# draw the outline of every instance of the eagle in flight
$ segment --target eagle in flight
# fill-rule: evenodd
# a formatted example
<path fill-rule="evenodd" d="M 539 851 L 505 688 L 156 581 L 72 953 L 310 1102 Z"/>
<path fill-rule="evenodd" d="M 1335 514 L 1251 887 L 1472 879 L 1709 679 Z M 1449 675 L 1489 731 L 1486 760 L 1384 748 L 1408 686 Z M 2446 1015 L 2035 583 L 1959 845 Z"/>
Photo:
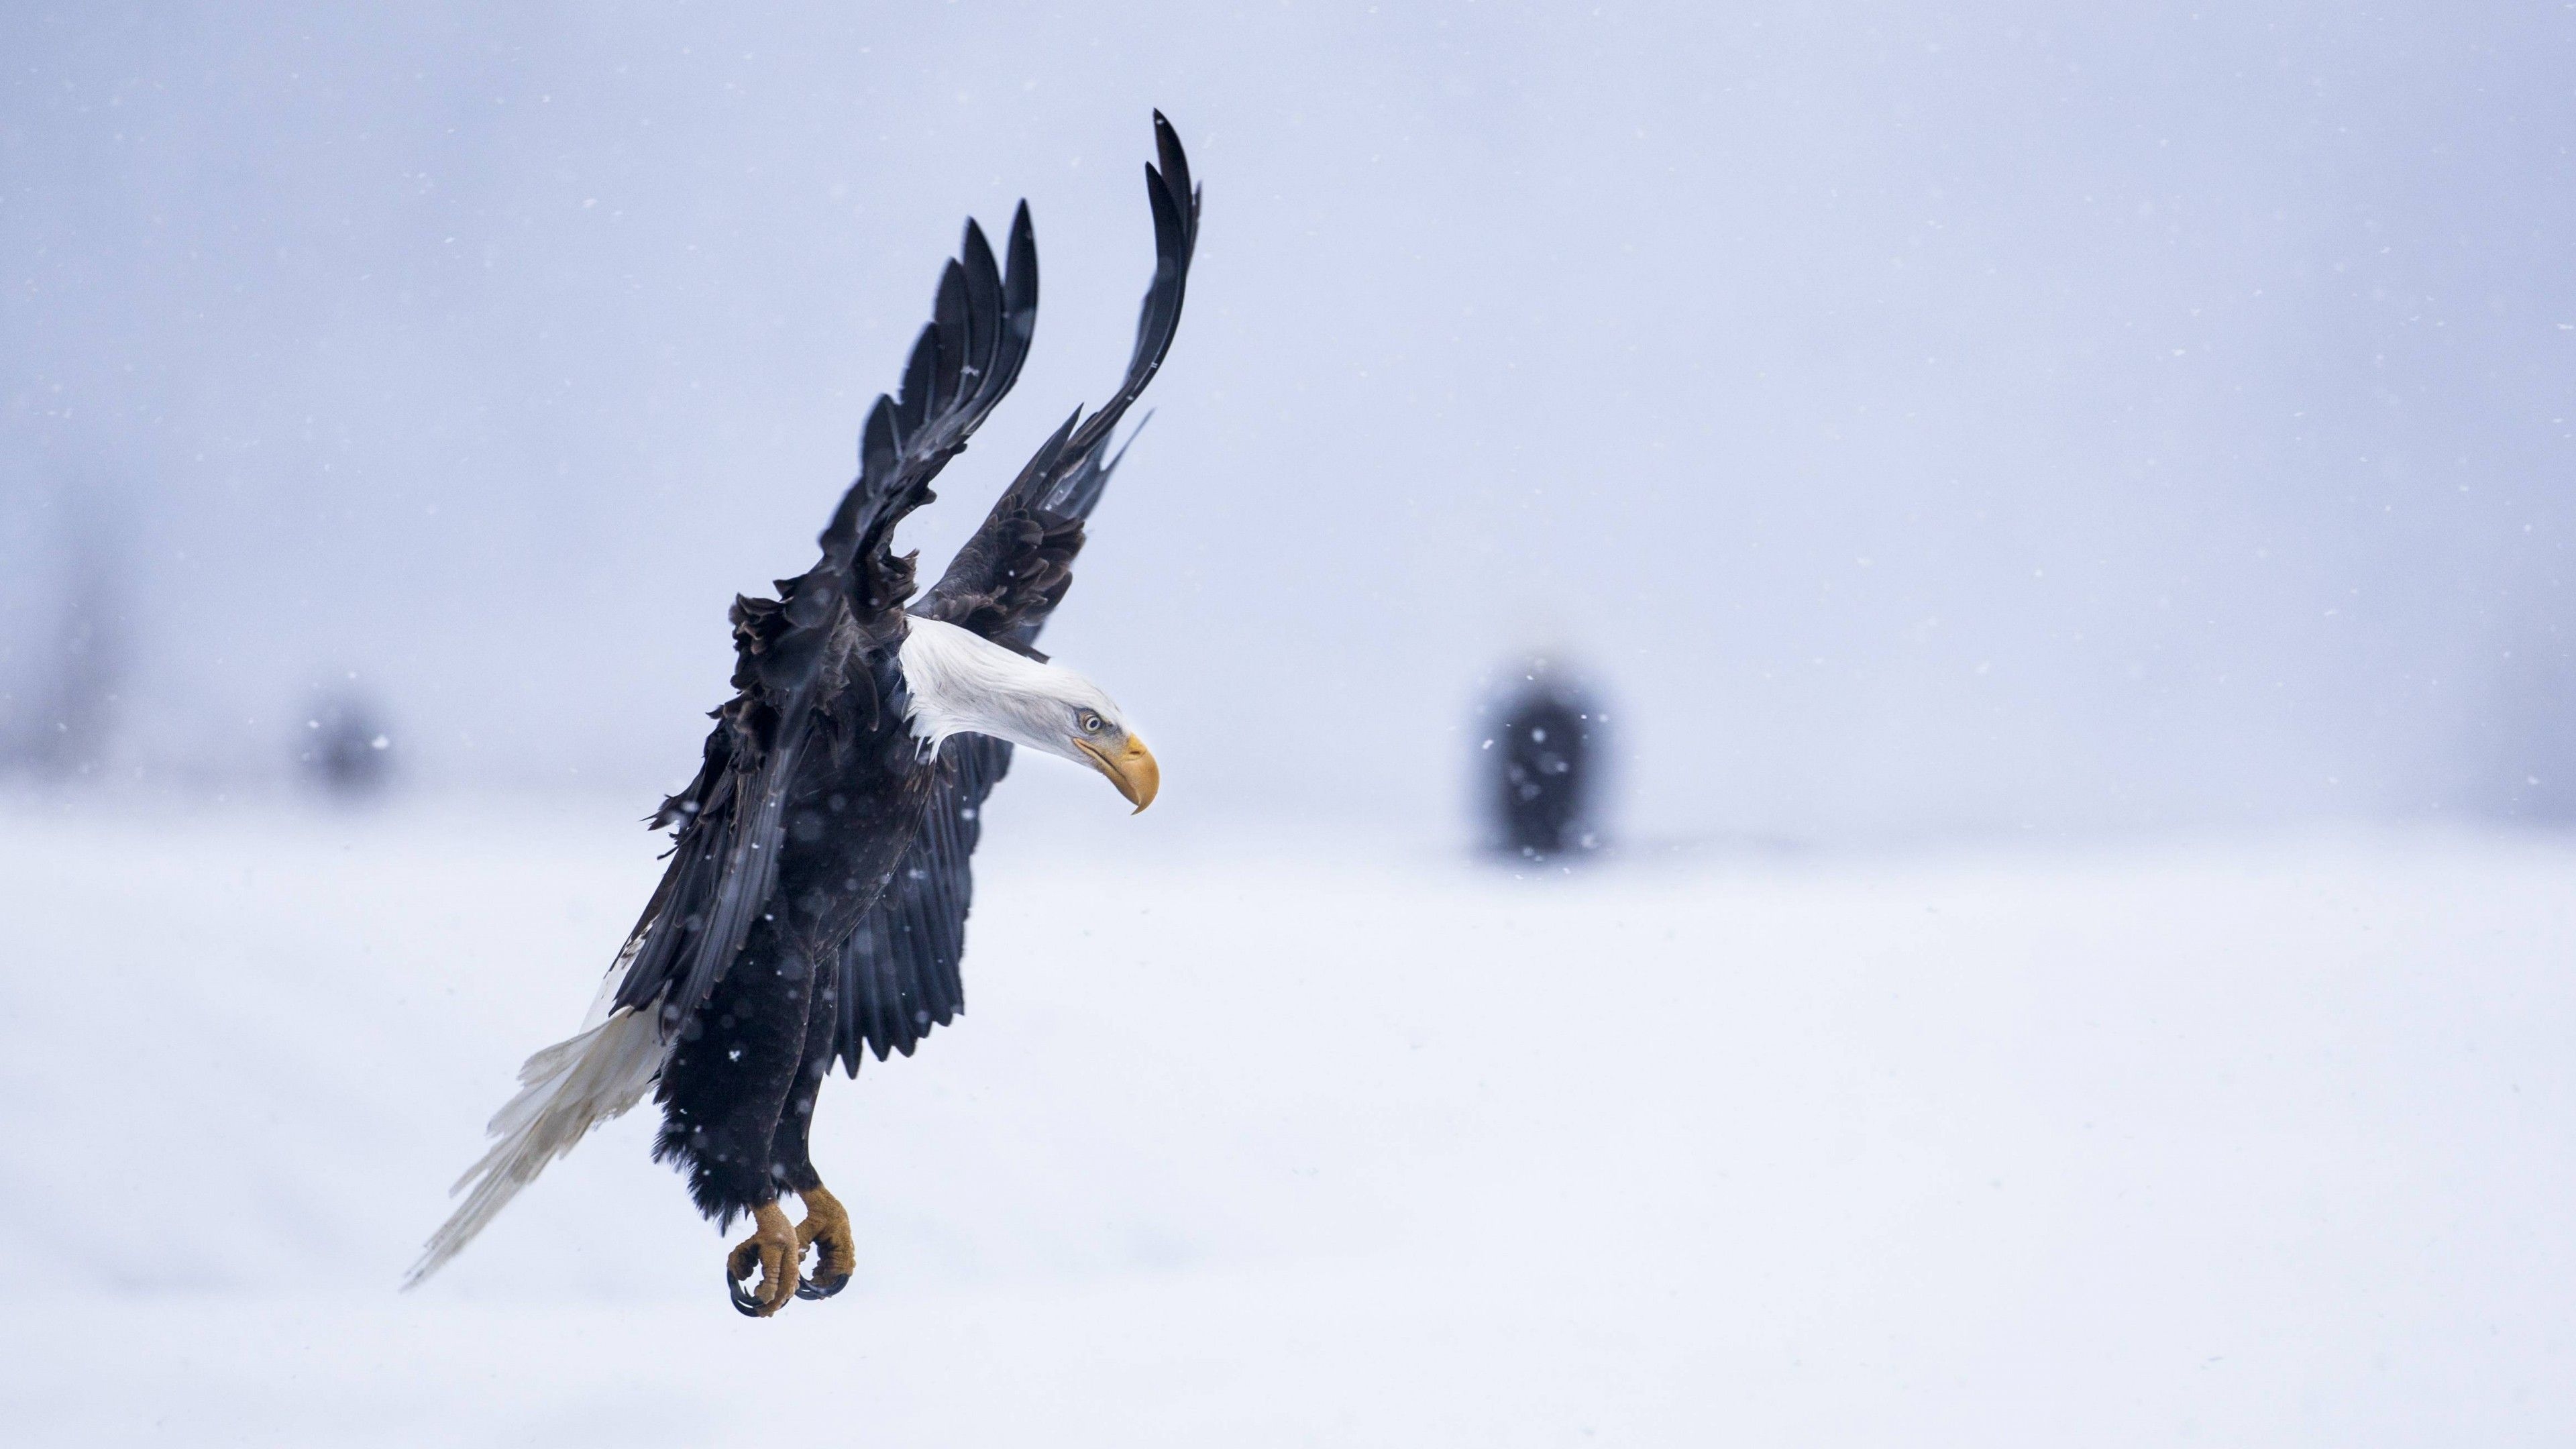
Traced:
<path fill-rule="evenodd" d="M 1118 462 L 1111 433 L 1159 368 L 1175 335 L 1196 237 L 1200 198 L 1175 132 L 1155 114 L 1158 163 L 1145 167 L 1157 257 L 1125 378 L 1109 403 L 1086 418 L 1079 409 L 1039 447 L 941 577 L 916 603 L 913 556 L 892 553 L 895 525 L 933 497 L 930 484 L 1014 384 L 1032 338 L 1039 292 L 1027 204 L 1018 207 L 1001 262 L 971 219 L 894 396 L 878 398 L 863 427 L 859 473 L 820 536 L 820 561 L 766 597 L 736 600 L 734 697 L 716 711 L 699 775 L 651 818 L 676 837 L 666 872 L 612 966 L 586 1030 L 529 1058 L 519 1092 L 489 1123 L 494 1145 L 455 1187 L 465 1200 L 427 1243 L 406 1287 L 444 1265 L 552 1160 L 651 1092 L 664 1111 L 654 1155 L 684 1171 L 698 1209 L 722 1228 L 746 1214 L 755 1230 L 726 1257 L 726 1286 L 737 1309 L 755 1317 L 840 1291 L 855 1270 L 851 1223 L 808 1157 L 815 1096 L 837 1062 L 855 1076 L 864 1051 L 911 1053 L 924 1035 L 962 1011 L 960 967 L 980 809 L 1020 745 L 1098 770 L 1141 812 L 1158 790 L 1157 762 L 1104 691 L 1035 650 L 1036 637 L 1066 592 L 1088 518 Z M 801 1199 L 803 1221 L 791 1224 L 778 1202 L 786 1192 Z"/>

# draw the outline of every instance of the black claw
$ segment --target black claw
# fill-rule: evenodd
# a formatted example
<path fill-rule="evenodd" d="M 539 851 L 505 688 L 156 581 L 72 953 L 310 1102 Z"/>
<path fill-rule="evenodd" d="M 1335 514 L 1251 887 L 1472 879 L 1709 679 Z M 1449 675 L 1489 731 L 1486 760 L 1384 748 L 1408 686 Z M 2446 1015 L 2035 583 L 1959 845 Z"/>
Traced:
<path fill-rule="evenodd" d="M 725 1279 L 729 1297 L 735 1309 L 746 1316 L 762 1317 L 760 1300 L 748 1292 L 742 1284 L 736 1280 L 728 1263 L 725 1269 Z"/>
<path fill-rule="evenodd" d="M 844 1289 L 853 1275 L 846 1273 L 827 1279 L 806 1278 L 802 1274 L 803 1253 L 800 1251 L 798 1262 L 800 1277 L 795 1297 L 803 1300 L 816 1301 L 834 1296 Z M 808 1250 L 816 1253 L 819 1263 L 821 1250 L 818 1244 L 809 1246 Z"/>
<path fill-rule="evenodd" d="M 843 1274 L 831 1279 L 801 1279 L 795 1294 L 799 1299 L 818 1300 L 832 1297 L 844 1289 L 853 1275 Z"/>

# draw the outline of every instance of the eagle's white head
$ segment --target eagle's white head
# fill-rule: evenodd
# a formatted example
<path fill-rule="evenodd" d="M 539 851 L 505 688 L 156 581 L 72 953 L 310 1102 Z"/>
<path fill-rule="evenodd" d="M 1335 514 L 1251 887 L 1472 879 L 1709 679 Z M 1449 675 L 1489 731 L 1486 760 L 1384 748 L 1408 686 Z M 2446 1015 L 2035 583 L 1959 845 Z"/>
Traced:
<path fill-rule="evenodd" d="M 949 623 L 913 616 L 899 658 L 910 698 L 907 720 L 925 752 L 935 751 L 950 734 L 981 733 L 1099 770 L 1140 812 L 1154 800 L 1159 784 L 1158 764 L 1105 691 L 1070 670 L 1029 659 Z"/>

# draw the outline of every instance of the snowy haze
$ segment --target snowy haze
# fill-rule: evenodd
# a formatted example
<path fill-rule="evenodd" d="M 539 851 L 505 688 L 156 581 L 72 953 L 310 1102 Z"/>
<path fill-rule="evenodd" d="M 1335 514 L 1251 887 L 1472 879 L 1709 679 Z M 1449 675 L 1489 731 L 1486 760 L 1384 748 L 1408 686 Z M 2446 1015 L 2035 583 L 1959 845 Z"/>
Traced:
<path fill-rule="evenodd" d="M 1434 7 L 81 6 L 17 3 L 0 20 L 0 1435 L 14 1444 L 1226 1445 L 2560 1444 L 2575 1417 L 2576 841 L 2520 823 L 2576 814 L 2576 665 L 2568 655 L 2576 9 L 2505 5 Z M 688 773 L 730 668 L 726 603 L 803 568 L 969 213 L 998 229 L 1026 195 L 1043 252 L 1043 316 L 1021 386 L 906 533 L 935 569 L 1065 411 L 1114 385 L 1152 258 L 1140 172 L 1161 106 L 1208 187 L 1187 317 L 1047 646 L 1112 692 L 1162 758 L 1164 792 L 1145 816 L 1063 762 L 1025 757 L 987 811 L 961 1021 L 821 1097 L 815 1159 L 854 1214 L 862 1269 L 845 1295 L 748 1324 L 719 1295 L 722 1249 L 631 1113 L 550 1172 L 436 1281 L 395 1293 L 526 1054 L 571 1032 L 661 866 L 637 816 Z M 1535 649 L 1598 683 L 1617 746 L 1615 848 L 1567 872 L 1464 858 L 1477 707 Z M 396 773 L 373 811 L 294 797 L 293 756 L 327 737 Z"/>
<path fill-rule="evenodd" d="M 0 726 L 45 729 L 65 574 L 99 579 L 122 650 L 109 767 L 195 790 L 276 773 L 316 692 L 359 676 L 413 785 L 599 783 L 637 800 L 682 778 L 728 667 L 725 602 L 807 565 L 871 396 L 891 384 L 961 220 L 1033 202 L 1047 287 L 1034 357 L 1016 394 L 907 535 L 935 567 L 1045 430 L 1115 381 L 1151 255 L 1140 180 L 1152 105 L 1173 115 L 1208 186 L 1207 222 L 1183 333 L 1049 645 L 1147 723 L 1180 813 L 1396 815 L 1453 808 L 1471 708 L 1497 669 L 1532 647 L 1582 658 L 1614 701 L 1634 829 L 1810 838 L 2556 809 L 2570 681 L 2563 636 L 2576 205 L 2567 181 L 2576 19 L 2555 6 L 2214 6 L 1544 8 L 797 6 L 19 8 L 0 65 Z"/>

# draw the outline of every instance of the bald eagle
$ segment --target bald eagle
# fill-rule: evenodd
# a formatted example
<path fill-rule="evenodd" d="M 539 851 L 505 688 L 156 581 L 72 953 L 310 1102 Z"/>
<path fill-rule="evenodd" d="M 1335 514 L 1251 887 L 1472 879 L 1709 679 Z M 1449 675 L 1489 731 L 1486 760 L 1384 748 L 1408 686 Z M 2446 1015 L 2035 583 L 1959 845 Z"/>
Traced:
<path fill-rule="evenodd" d="M 1013 385 L 1031 340 L 1039 297 L 1036 254 L 1026 202 L 1017 209 L 1001 262 L 971 220 L 894 396 L 878 398 L 863 427 L 859 473 L 820 536 L 820 561 L 766 598 L 736 599 L 734 697 L 716 711 L 699 774 L 651 818 L 676 836 L 666 873 L 616 957 L 586 1030 L 529 1058 L 519 1092 L 490 1122 L 493 1146 L 455 1187 L 465 1200 L 429 1241 L 406 1283 L 416 1284 L 450 1259 L 544 1166 L 652 1091 L 664 1114 L 654 1153 L 683 1171 L 698 1209 L 723 1229 L 747 1214 L 755 1230 L 726 1256 L 726 1284 L 736 1308 L 755 1317 L 841 1290 L 856 1265 L 849 1218 L 809 1161 L 808 1136 L 818 1091 L 836 1062 L 856 1075 L 864 1052 L 905 1054 L 963 1009 L 959 971 L 981 807 L 1020 746 L 1097 769 L 1139 812 L 1156 798 L 1158 764 L 1106 692 L 1035 650 L 1038 634 L 1066 592 L 1086 523 L 1121 456 L 1110 451 L 1113 430 L 1161 365 L 1175 335 L 1197 231 L 1199 196 L 1173 128 L 1154 115 L 1158 162 L 1145 167 L 1157 258 L 1123 383 L 1101 410 L 1074 413 L 1039 447 L 938 581 L 916 604 L 913 558 L 890 549 L 896 523 L 934 497 L 929 485 Z M 800 1198 L 804 1219 L 791 1225 L 778 1203 L 783 1192 Z"/>

